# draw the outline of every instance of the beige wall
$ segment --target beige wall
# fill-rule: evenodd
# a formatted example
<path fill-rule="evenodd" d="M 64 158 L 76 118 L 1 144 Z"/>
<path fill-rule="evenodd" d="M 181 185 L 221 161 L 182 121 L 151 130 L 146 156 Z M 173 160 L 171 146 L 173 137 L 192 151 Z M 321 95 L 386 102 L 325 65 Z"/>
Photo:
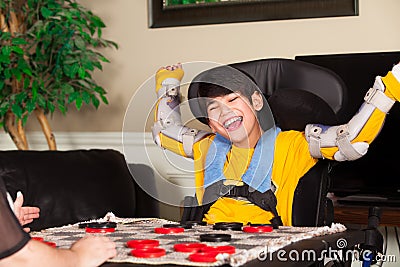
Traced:
<path fill-rule="evenodd" d="M 76 113 L 73 107 L 66 117 L 55 114 L 51 121 L 55 131 L 81 131 L 85 132 L 96 131 L 118 131 L 122 130 L 125 111 L 136 89 L 152 75 L 158 67 L 176 62 L 211 61 L 222 63 L 229 63 L 269 57 L 283 57 L 292 58 L 296 55 L 386 51 L 400 50 L 399 20 L 400 0 L 359 0 L 359 16 L 257 22 L 169 28 L 149 29 L 147 25 L 147 0 L 79 0 L 82 4 L 91 9 L 105 21 L 107 27 L 104 31 L 104 36 L 117 42 L 120 46 L 119 50 L 108 49 L 103 51 L 112 62 L 104 66 L 104 71 L 96 74 L 97 80 L 108 91 L 109 105 L 103 105 L 96 111 L 91 108 L 86 108 Z M 137 113 L 138 123 L 132 123 L 134 131 L 143 131 L 143 117 L 149 112 L 141 110 L 140 101 L 136 101 L 137 109 L 142 111 Z M 147 96 L 143 98 L 143 102 L 154 100 L 154 93 L 150 89 Z M 30 128 L 37 128 L 32 119 L 29 123 Z"/>

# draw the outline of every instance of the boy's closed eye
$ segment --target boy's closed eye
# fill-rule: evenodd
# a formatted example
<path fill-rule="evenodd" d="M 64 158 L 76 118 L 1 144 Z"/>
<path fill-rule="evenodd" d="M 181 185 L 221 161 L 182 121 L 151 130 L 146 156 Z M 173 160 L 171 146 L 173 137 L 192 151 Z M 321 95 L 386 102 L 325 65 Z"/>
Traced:
<path fill-rule="evenodd" d="M 207 104 L 207 111 L 211 111 L 217 109 L 219 106 L 217 102 L 217 100 L 209 100 Z M 239 93 L 234 92 L 236 93 L 232 93 L 226 96 L 225 101 L 231 103 L 229 102 L 233 102 L 239 99 L 240 97 Z"/>
<path fill-rule="evenodd" d="M 211 111 L 217 109 L 218 107 L 218 103 L 214 100 L 212 100 L 208 102 L 207 105 L 207 111 Z"/>
<path fill-rule="evenodd" d="M 240 97 L 236 95 L 234 96 L 230 99 L 227 101 L 232 102 L 233 102 L 239 98 Z"/>
<path fill-rule="evenodd" d="M 213 111 L 217 109 L 217 106 L 214 107 L 212 106 L 208 108 L 208 111 Z"/>

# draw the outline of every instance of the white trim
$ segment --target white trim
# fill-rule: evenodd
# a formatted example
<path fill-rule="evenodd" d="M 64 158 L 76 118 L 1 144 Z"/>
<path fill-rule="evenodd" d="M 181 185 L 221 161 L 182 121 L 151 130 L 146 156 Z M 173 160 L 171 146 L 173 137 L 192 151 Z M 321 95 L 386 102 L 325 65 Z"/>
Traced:
<path fill-rule="evenodd" d="M 125 145 L 132 146 L 142 145 L 145 143 L 150 146 L 153 141 L 150 133 L 146 133 L 134 132 L 123 134 L 120 132 L 54 132 L 58 150 L 65 150 L 101 148 L 115 149 L 121 152 L 123 151 L 123 136 Z M 47 150 L 48 148 L 46 140 L 42 132 L 36 131 L 27 133 L 27 137 L 30 149 L 33 150 Z M 0 133 L 0 150 L 13 150 L 17 149 L 8 134 L 4 133 Z"/>

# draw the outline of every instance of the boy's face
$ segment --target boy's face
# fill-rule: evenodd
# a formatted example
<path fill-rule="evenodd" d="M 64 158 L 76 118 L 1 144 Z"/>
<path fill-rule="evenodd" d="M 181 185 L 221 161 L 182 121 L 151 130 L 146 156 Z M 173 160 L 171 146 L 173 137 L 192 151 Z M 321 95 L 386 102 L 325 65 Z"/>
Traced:
<path fill-rule="evenodd" d="M 207 101 L 207 112 L 209 121 L 209 125 L 213 132 L 220 134 L 232 142 L 237 147 L 249 148 L 255 146 L 262 133 L 256 114 L 263 106 L 263 97 L 257 92 L 253 93 L 252 98 L 252 103 L 239 92 L 233 92 L 233 93 L 219 97 L 211 98 Z"/>

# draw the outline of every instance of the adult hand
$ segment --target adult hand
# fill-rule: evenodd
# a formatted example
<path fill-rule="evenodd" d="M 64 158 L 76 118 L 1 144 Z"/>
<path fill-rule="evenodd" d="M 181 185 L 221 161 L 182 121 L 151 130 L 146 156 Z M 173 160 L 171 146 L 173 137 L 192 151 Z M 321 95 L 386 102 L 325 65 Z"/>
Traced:
<path fill-rule="evenodd" d="M 32 222 L 34 219 L 39 218 L 39 214 L 40 210 L 38 207 L 31 207 L 29 206 L 23 207 L 24 198 L 22 193 L 18 191 L 17 196 L 17 197 L 14 203 L 14 212 L 19 221 L 22 226 Z M 25 232 L 29 232 L 31 230 L 28 228 L 24 228 Z"/>
<path fill-rule="evenodd" d="M 88 235 L 75 242 L 71 247 L 71 251 L 77 254 L 78 266 L 86 267 L 98 266 L 107 260 L 116 256 L 117 253 L 116 248 L 116 244 L 107 237 L 103 236 Z"/>

